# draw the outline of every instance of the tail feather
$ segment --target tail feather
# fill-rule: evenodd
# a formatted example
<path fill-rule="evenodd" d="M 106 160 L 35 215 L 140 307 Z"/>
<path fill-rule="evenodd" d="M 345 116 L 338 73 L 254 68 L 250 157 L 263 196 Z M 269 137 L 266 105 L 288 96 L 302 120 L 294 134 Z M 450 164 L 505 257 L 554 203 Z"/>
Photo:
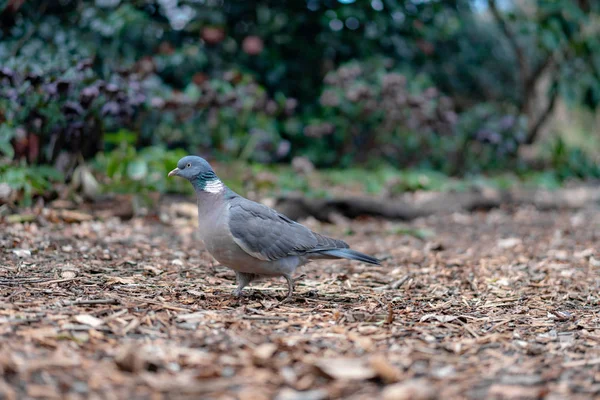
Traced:
<path fill-rule="evenodd" d="M 318 254 L 339 258 L 341 258 L 359 261 L 370 264 L 380 265 L 381 261 L 374 257 L 352 250 L 348 248 L 339 249 L 323 250 L 318 252 Z"/>

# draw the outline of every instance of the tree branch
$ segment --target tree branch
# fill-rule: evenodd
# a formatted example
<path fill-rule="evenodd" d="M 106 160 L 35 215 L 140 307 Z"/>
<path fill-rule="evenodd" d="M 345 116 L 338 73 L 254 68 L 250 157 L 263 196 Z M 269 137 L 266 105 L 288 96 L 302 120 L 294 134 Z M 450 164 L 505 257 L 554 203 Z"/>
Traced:
<path fill-rule="evenodd" d="M 488 0 L 488 5 L 493 16 L 513 50 L 519 66 L 519 79 L 521 83 L 522 93 L 523 97 L 521 107 L 525 106 L 527 93 L 525 92 L 529 78 L 529 70 L 525 54 L 518 42 L 515 33 L 510 28 L 497 7 L 495 0 Z"/>
<path fill-rule="evenodd" d="M 557 49 L 545 58 L 543 62 L 542 62 L 535 68 L 527 79 L 526 84 L 526 88 L 529 89 L 535 87 L 536 84 L 539 77 L 541 77 L 546 70 L 554 65 L 559 55 L 562 52 L 563 48 L 562 46 Z"/>
<path fill-rule="evenodd" d="M 525 140 L 525 144 L 529 145 L 534 143 L 541 129 L 550 116 L 551 116 L 557 101 L 558 97 L 557 82 L 555 81 L 553 85 L 554 90 L 551 91 L 550 98 L 544 110 L 540 114 L 534 124 L 529 126 L 531 127 L 528 132 Z"/>

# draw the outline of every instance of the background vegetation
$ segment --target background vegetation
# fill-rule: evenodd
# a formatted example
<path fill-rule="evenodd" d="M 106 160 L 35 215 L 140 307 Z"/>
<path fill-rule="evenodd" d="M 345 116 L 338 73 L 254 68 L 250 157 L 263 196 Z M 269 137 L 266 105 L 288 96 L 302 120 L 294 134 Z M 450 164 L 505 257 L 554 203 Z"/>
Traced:
<path fill-rule="evenodd" d="M 581 123 L 595 114 L 600 102 L 600 3 L 592 0 L 418 0 L 313 0 L 290 2 L 263 0 L 253 2 L 222 0 L 188 1 L 166 0 L 27 1 L 0 0 L 0 197 L 5 203 L 30 202 L 35 195 L 56 196 L 56 182 L 73 182 L 92 197 L 98 190 L 182 191 L 180 184 L 166 182 L 164 174 L 184 152 L 222 161 L 241 160 L 257 164 L 287 164 L 296 158 L 295 169 L 357 167 L 375 169 L 373 177 L 404 175 L 389 171 L 414 168 L 429 179 L 403 180 L 402 191 L 430 187 L 426 182 L 439 182 L 438 174 L 457 176 L 509 171 L 524 176 L 535 170 L 534 180 L 555 185 L 569 178 L 600 178 L 597 147 L 600 137 L 593 123 Z M 380 182 L 364 176 L 349 170 L 350 179 Z M 571 120 L 561 123 L 556 111 L 561 110 Z"/>

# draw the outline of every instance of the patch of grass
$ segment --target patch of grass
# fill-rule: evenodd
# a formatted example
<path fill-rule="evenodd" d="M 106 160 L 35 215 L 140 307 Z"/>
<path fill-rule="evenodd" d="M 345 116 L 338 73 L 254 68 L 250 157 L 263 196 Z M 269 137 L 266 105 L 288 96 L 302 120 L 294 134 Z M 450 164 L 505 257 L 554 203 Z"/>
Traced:
<path fill-rule="evenodd" d="M 7 184 L 12 193 L 9 197 L 13 198 L 19 205 L 27 207 L 32 205 L 34 196 L 44 195 L 52 190 L 54 184 L 64 181 L 64 177 L 62 173 L 49 166 L 29 166 L 23 162 L 19 164 L 0 163 L 0 183 Z"/>
<path fill-rule="evenodd" d="M 426 240 L 431 238 L 435 236 L 435 232 L 433 230 L 422 228 L 418 228 L 406 225 L 399 225 L 392 228 L 389 233 L 396 235 L 405 235 L 414 237 L 421 240 Z"/>
<path fill-rule="evenodd" d="M 299 174 L 287 165 L 247 165 L 239 163 L 235 165 L 219 165 L 215 166 L 223 180 L 234 190 L 242 194 L 252 191 L 267 195 L 283 195 L 297 193 L 314 198 L 328 198 L 347 195 L 365 195 L 376 196 L 384 193 L 388 195 L 399 195 L 403 193 L 418 191 L 467 191 L 476 188 L 490 188 L 500 190 L 508 190 L 519 187 L 529 188 L 558 189 L 562 181 L 557 173 L 552 171 L 517 173 L 501 173 L 493 175 L 472 175 L 461 178 L 450 177 L 436 171 L 415 169 L 399 170 L 387 166 L 373 169 L 352 168 L 346 169 L 330 169 L 318 170 L 309 174 Z"/>

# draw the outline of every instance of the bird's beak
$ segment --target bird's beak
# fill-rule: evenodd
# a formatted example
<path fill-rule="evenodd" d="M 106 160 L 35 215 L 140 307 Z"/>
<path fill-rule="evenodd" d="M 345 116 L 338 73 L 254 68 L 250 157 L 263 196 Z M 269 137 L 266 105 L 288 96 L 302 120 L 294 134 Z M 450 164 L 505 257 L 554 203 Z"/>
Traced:
<path fill-rule="evenodd" d="M 168 177 L 175 176 L 177 176 L 178 175 L 180 170 L 177 168 L 174 169 L 168 173 Z"/>

